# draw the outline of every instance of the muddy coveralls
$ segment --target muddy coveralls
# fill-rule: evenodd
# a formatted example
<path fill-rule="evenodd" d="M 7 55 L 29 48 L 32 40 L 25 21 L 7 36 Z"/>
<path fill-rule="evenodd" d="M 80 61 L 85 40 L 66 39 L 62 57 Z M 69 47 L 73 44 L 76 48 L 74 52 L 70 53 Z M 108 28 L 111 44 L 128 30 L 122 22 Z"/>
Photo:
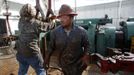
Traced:
<path fill-rule="evenodd" d="M 37 75 L 46 75 L 45 72 L 44 68 L 43 67 L 43 59 L 41 55 L 39 45 L 38 46 L 39 40 L 39 33 L 43 31 L 48 31 L 46 30 L 50 29 L 51 25 L 47 23 L 43 22 L 40 21 L 35 19 L 34 17 L 35 17 L 36 12 L 35 8 L 30 5 L 31 4 L 27 4 L 25 5 L 21 8 L 20 13 L 21 18 L 19 20 L 18 26 L 19 30 L 19 34 L 20 33 L 18 37 L 18 40 L 16 41 L 15 48 L 17 51 L 16 57 L 19 63 L 19 70 L 18 75 L 27 75 L 27 72 L 30 65 L 35 71 Z"/>
<path fill-rule="evenodd" d="M 83 66 L 86 64 L 83 64 L 81 59 L 82 57 L 85 53 L 89 53 L 89 42 L 88 37 L 86 31 L 86 30 L 81 27 L 73 25 L 73 27 L 68 36 L 67 34 L 63 27 L 60 24 L 60 26 L 54 29 L 50 34 L 50 47 L 49 49 L 52 54 L 53 51 L 58 53 L 59 54 L 56 54 L 60 56 L 57 56 L 59 61 L 59 66 L 62 68 L 64 75 L 81 75 L 81 74 L 83 70 Z"/>

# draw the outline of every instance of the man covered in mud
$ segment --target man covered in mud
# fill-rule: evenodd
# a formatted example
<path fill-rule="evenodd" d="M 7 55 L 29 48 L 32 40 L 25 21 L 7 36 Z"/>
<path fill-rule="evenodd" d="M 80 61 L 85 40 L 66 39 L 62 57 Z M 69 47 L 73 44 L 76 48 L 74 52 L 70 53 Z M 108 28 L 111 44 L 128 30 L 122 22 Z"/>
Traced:
<path fill-rule="evenodd" d="M 35 71 L 37 75 L 46 75 L 46 73 L 43 67 L 43 60 L 41 54 L 40 49 L 38 45 L 39 41 L 39 36 L 40 32 L 44 31 L 44 32 L 53 27 L 53 25 L 48 23 L 43 22 L 36 19 L 35 20 L 36 11 L 35 7 L 34 7 L 29 4 L 26 4 L 21 8 L 20 13 L 20 17 L 18 25 L 19 31 L 20 35 L 19 33 L 18 40 L 16 41 L 15 48 L 17 50 L 16 59 L 18 60 L 19 64 L 19 70 L 18 75 L 27 75 L 27 72 L 30 65 Z"/>
<path fill-rule="evenodd" d="M 56 17 L 60 20 L 61 24 L 61 25 L 56 28 L 55 29 L 51 31 L 50 36 L 50 46 L 49 50 L 51 55 L 54 51 L 56 51 L 60 53 L 56 55 L 58 55 L 59 65 L 61 67 L 64 74 L 65 75 L 81 75 L 83 71 L 88 64 L 88 62 L 89 56 L 88 58 L 89 52 L 89 42 L 88 37 L 86 31 L 86 30 L 79 26 L 74 25 L 73 21 L 74 17 L 74 16 L 78 15 L 71 9 L 71 7 L 65 4 L 63 4 L 60 9 L 59 11 L 59 15 Z"/>

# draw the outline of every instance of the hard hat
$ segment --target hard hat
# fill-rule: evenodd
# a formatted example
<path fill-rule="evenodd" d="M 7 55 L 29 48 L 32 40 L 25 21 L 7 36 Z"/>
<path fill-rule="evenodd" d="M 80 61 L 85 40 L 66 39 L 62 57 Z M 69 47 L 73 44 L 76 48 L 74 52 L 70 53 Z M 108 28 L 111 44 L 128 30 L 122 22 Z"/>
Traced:
<path fill-rule="evenodd" d="M 63 4 L 60 9 L 59 11 L 59 15 L 56 17 L 58 18 L 64 15 L 77 16 L 77 13 L 74 12 L 72 8 L 71 10 L 71 7 L 69 5 Z"/>
<path fill-rule="evenodd" d="M 20 10 L 20 16 L 23 17 L 34 17 L 36 14 L 36 9 L 30 4 L 25 4 L 25 6 L 24 4 Z"/>

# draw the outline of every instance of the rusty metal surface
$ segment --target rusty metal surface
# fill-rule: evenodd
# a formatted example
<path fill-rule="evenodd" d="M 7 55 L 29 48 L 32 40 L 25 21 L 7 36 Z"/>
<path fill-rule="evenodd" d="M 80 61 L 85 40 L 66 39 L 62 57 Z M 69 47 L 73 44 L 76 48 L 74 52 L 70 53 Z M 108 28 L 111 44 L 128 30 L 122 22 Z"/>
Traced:
<path fill-rule="evenodd" d="M 118 75 L 134 75 L 134 63 L 133 65 L 134 59 L 134 54 L 128 52 L 124 52 L 126 53 L 119 55 L 115 55 L 111 57 L 105 57 L 100 54 L 95 53 L 97 54 L 95 55 L 99 57 L 98 58 L 97 63 L 102 73 L 106 73 L 111 72 L 115 74 L 119 72 L 120 71 L 124 72 Z"/>

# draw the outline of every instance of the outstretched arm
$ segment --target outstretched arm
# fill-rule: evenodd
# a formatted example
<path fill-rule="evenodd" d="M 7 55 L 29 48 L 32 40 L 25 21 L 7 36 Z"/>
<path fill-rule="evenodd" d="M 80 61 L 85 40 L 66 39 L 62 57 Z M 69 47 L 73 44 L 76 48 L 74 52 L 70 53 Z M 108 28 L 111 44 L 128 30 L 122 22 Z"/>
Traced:
<path fill-rule="evenodd" d="M 35 23 L 37 24 L 35 24 L 38 29 L 42 32 L 45 32 L 53 29 L 55 26 L 54 22 L 49 23 L 38 20 L 37 19 Z"/>

